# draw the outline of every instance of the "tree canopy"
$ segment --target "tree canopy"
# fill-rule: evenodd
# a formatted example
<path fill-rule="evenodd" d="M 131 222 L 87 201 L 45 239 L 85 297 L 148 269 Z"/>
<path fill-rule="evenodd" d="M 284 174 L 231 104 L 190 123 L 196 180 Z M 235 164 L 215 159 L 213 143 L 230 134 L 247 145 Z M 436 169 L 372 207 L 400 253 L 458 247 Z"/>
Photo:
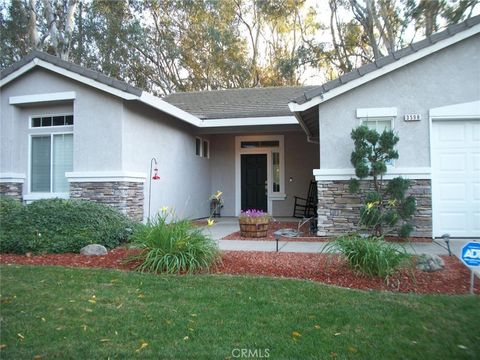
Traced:
<path fill-rule="evenodd" d="M 313 76 L 320 80 L 328 80 L 394 51 L 447 25 L 459 22 L 479 11 L 478 0 L 323 0 L 319 2 L 310 0 L 36 0 L 0 0 L 0 68 L 7 67 L 34 49 L 40 50 L 125 81 L 159 95 L 165 95 L 172 92 L 264 86 L 300 85 Z"/>

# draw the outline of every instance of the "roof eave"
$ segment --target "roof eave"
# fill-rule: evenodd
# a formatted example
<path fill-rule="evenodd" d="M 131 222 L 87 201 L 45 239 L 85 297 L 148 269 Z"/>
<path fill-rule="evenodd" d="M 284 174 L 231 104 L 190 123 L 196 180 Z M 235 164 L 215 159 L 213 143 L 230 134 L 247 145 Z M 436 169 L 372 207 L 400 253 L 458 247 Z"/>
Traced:
<path fill-rule="evenodd" d="M 344 93 L 397 69 L 416 61 L 424 57 L 434 53 L 463 40 L 480 33 L 480 24 L 477 24 L 461 32 L 455 34 L 450 37 L 441 40 L 427 47 L 422 48 L 415 52 L 390 63 L 371 72 L 366 73 L 358 78 L 354 79 L 328 91 L 322 93 L 303 103 L 304 97 L 293 100 L 288 105 L 291 111 L 295 113 L 304 111 L 318 105 Z"/>

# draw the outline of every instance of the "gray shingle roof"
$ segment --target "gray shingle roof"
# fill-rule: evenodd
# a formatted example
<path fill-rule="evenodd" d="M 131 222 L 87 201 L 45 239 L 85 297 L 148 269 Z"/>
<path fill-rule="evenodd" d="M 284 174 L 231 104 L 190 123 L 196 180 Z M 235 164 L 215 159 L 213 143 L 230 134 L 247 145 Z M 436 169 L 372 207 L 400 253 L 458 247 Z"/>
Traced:
<path fill-rule="evenodd" d="M 301 86 L 297 87 L 276 87 L 254 88 L 221 90 L 213 91 L 193 92 L 177 93 L 171 94 L 164 98 L 165 101 L 186 111 L 202 119 L 240 118 L 255 117 L 293 116 L 288 107 L 289 102 L 308 91 L 315 89 L 317 86 Z"/>
<path fill-rule="evenodd" d="M 0 72 L 0 79 L 3 79 L 9 75 L 30 62 L 34 59 L 37 58 L 65 69 L 94 80 L 122 91 L 138 96 L 142 95 L 142 90 L 126 83 L 126 82 L 115 79 L 102 74 L 99 72 L 91 70 L 67 61 L 63 60 L 58 57 L 39 51 L 33 51 L 18 61 L 8 68 L 4 69 Z"/>
<path fill-rule="evenodd" d="M 298 104 L 302 104 L 333 89 L 341 86 L 351 81 L 377 70 L 406 56 L 408 56 L 424 48 L 431 46 L 441 40 L 446 39 L 456 34 L 474 26 L 480 23 L 480 15 L 472 17 L 461 23 L 449 26 L 443 31 L 433 34 L 422 40 L 411 44 L 406 47 L 394 52 L 371 63 L 366 64 L 349 72 L 344 74 L 338 78 L 328 82 L 320 86 L 317 86 L 294 99 L 294 102 Z"/>

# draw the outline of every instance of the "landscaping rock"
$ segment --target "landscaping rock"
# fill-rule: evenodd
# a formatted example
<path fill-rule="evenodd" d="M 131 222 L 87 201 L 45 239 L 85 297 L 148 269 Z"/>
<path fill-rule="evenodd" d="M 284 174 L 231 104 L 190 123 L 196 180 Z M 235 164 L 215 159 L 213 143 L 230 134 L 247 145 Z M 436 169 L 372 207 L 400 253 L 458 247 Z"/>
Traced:
<path fill-rule="evenodd" d="M 97 244 L 92 244 L 84 247 L 80 250 L 80 254 L 85 255 L 92 256 L 90 255 L 97 256 L 105 255 L 107 254 L 107 250 L 104 246 Z"/>
<path fill-rule="evenodd" d="M 433 254 L 429 254 L 425 253 L 426 254 L 421 254 L 417 257 L 416 262 L 416 268 L 419 270 L 427 272 L 432 272 L 442 270 L 445 266 L 443 259 L 438 256 Z"/>

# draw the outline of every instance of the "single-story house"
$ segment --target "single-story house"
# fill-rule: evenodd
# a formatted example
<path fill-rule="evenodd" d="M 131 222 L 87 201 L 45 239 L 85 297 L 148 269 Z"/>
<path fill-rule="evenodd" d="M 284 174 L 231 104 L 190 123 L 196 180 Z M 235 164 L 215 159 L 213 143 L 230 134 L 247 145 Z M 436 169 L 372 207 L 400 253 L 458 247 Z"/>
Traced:
<path fill-rule="evenodd" d="M 354 147 L 350 137 L 351 129 L 363 123 L 378 129 L 393 128 L 399 135 L 399 158 L 389 169 L 388 176 L 400 175 L 412 179 L 412 191 L 418 199 L 414 236 L 439 236 L 446 232 L 453 236 L 480 236 L 480 17 L 474 17 L 320 86 L 240 89 L 173 94 L 162 99 L 125 83 L 41 52 L 34 52 L 0 73 L 1 106 L 0 192 L 27 201 L 51 197 L 86 198 L 111 204 L 137 219 L 145 219 L 164 206 L 174 207 L 180 216 L 199 218 L 210 215 L 209 197 L 218 190 L 223 192 L 222 216 L 237 216 L 243 208 L 261 208 L 277 217 L 293 215 L 294 196 L 305 197 L 311 180 L 316 178 L 318 191 L 318 230 L 320 235 L 332 235 L 353 229 L 358 217 L 358 199 L 349 194 L 346 185 L 353 173 L 349 155 Z M 152 168 L 158 167 L 159 180 L 152 180 Z"/>

